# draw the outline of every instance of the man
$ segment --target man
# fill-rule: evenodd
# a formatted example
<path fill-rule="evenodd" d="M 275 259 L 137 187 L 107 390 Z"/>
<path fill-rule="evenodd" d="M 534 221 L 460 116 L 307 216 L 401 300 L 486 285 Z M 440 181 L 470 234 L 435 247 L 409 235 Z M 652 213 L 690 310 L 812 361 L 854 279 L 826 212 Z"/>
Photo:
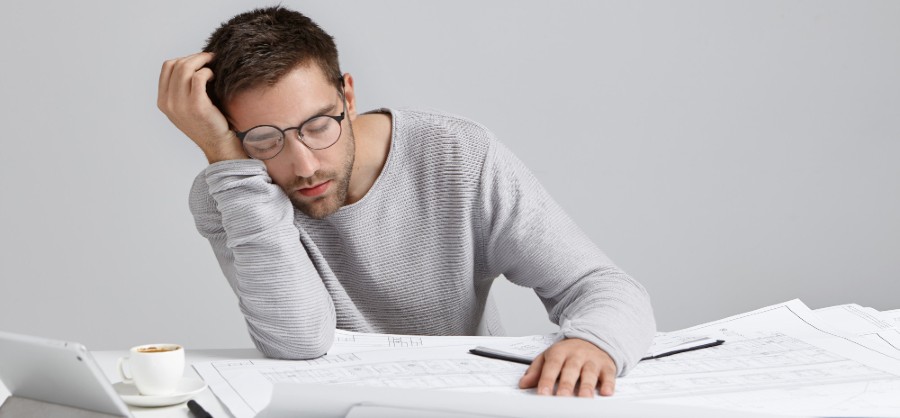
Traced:
<path fill-rule="evenodd" d="M 496 309 L 488 294 L 493 279 L 502 274 L 514 283 L 534 288 L 565 337 L 536 358 L 519 383 L 522 388 L 536 387 L 539 394 L 567 396 L 612 395 L 616 376 L 627 374 L 646 350 L 656 329 L 645 288 L 614 266 L 556 204 L 523 165 L 481 125 L 459 117 L 433 112 L 385 109 L 361 114 L 357 111 L 353 76 L 341 73 L 333 39 L 304 15 L 279 6 L 239 14 L 214 31 L 202 53 L 164 62 L 160 77 L 158 105 L 171 121 L 201 148 L 211 164 L 198 175 L 190 194 L 190 206 L 200 233 L 208 239 L 236 296 L 254 342 L 262 353 L 274 358 L 305 359 L 321 356 L 330 348 L 335 328 L 366 332 L 441 335 L 503 334 Z"/>

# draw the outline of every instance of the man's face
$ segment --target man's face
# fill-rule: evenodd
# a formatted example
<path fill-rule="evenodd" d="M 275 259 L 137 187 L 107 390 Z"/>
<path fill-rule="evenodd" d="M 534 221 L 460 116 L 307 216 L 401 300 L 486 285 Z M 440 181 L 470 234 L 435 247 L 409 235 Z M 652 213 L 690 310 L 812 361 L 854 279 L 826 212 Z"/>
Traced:
<path fill-rule="evenodd" d="M 297 209 L 314 219 L 322 219 L 338 210 L 345 203 L 355 156 L 355 144 L 348 113 L 342 123 L 342 133 L 337 142 L 328 148 L 320 150 L 312 150 L 297 140 L 296 130 L 286 132 L 283 149 L 276 157 L 264 161 L 270 176 L 276 184 L 282 188 Z M 344 102 L 334 85 L 328 81 L 317 65 L 305 65 L 296 68 L 284 76 L 274 85 L 255 88 L 237 94 L 226 106 L 233 128 L 238 131 L 245 131 L 258 125 L 272 125 L 284 129 L 296 127 L 311 118 L 322 115 L 339 116 L 344 110 Z"/>

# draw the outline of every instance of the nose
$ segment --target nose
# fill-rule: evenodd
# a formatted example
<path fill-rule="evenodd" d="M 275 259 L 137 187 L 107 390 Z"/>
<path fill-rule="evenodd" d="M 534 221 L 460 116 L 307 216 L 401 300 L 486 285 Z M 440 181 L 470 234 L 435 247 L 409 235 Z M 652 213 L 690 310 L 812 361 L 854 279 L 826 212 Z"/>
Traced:
<path fill-rule="evenodd" d="M 285 140 L 285 149 L 289 154 L 293 173 L 297 176 L 307 178 L 311 177 L 320 169 L 320 162 L 315 154 L 294 135 L 289 134 Z"/>

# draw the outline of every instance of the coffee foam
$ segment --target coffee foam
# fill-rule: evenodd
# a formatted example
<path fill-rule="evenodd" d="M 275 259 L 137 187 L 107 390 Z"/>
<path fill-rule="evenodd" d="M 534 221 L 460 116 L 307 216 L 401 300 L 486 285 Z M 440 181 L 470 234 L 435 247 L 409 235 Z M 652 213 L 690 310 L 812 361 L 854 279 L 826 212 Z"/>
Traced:
<path fill-rule="evenodd" d="M 160 353 L 165 352 L 176 351 L 182 347 L 175 345 L 161 345 L 159 346 L 152 346 L 142 347 L 136 350 L 141 353 Z"/>

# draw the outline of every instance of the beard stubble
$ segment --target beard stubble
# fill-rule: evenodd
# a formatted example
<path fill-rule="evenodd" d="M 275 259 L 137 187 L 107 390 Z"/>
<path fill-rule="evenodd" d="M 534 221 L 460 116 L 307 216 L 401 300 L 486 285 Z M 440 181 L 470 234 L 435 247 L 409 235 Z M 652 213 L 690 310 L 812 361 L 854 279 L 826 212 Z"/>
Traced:
<path fill-rule="evenodd" d="M 348 120 L 348 128 L 347 137 L 339 140 L 349 141 L 348 148 L 343 164 L 337 171 L 317 173 L 310 178 L 298 177 L 284 190 L 294 207 L 311 218 L 321 220 L 334 213 L 343 206 L 346 201 L 355 157 L 355 139 L 352 128 Z M 329 179 L 333 180 L 333 192 L 310 201 L 300 199 L 293 191 L 300 187 L 311 186 Z"/>

